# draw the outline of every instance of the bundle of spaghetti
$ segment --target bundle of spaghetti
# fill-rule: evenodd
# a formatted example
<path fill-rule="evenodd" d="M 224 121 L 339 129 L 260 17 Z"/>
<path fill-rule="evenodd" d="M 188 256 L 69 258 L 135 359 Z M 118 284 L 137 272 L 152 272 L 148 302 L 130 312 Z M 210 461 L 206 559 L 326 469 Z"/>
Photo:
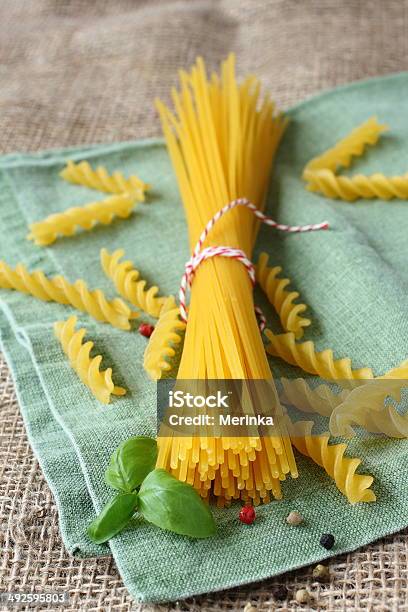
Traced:
<path fill-rule="evenodd" d="M 260 87 L 257 78 L 250 76 L 238 87 L 234 72 L 234 59 L 232 55 L 222 65 L 221 74 L 212 74 L 208 80 L 203 60 L 199 58 L 189 74 L 180 70 L 180 91 L 172 90 L 175 114 L 158 100 L 157 104 L 169 152 L 177 177 L 187 219 L 191 248 L 195 245 L 206 223 L 227 204 L 240 197 L 247 198 L 262 211 L 274 156 L 287 121 L 274 111 L 274 106 L 268 97 L 260 101 Z M 178 372 L 179 379 L 272 379 L 254 310 L 252 285 L 246 268 L 236 259 L 219 256 L 204 260 L 194 274 L 184 345 Z M 189 482 L 206 498 L 210 492 L 216 496 L 218 505 L 228 504 L 232 499 L 239 498 L 257 503 L 268 500 L 270 492 L 277 497 L 281 496 L 279 482 L 289 473 L 296 478 L 297 471 L 291 446 L 285 426 L 277 426 L 270 437 L 251 436 L 215 438 L 212 434 L 180 437 L 169 435 L 158 438 L 159 451 L 158 466 L 170 471 L 181 480 Z M 209 234 L 203 246 L 225 246 L 242 250 L 250 259 L 259 224 L 252 213 L 244 207 L 236 207 L 218 221 Z M 281 407 L 276 397 L 277 411 Z"/>
<path fill-rule="evenodd" d="M 113 282 L 118 293 L 136 307 L 153 317 L 158 318 L 165 304 L 166 310 L 177 307 L 173 296 L 163 297 L 158 297 L 157 294 L 159 290 L 157 286 L 153 286 L 146 290 L 146 281 L 140 278 L 140 273 L 129 260 L 119 261 L 125 254 L 123 249 L 119 249 L 110 254 L 107 250 L 103 248 L 100 253 L 100 258 L 102 267 L 105 273 Z"/>
<path fill-rule="evenodd" d="M 98 321 L 110 323 L 114 327 L 128 331 L 131 327 L 130 320 L 137 317 L 139 313 L 133 312 L 119 297 L 109 301 L 100 289 L 90 290 L 81 278 L 72 283 L 68 282 L 66 278 L 60 275 L 48 279 L 41 269 L 30 273 L 22 263 L 18 264 L 14 269 L 0 259 L 0 288 L 13 289 L 33 296 L 44 301 L 51 301 L 63 304 L 68 304 L 81 311 L 86 312 Z"/>
<path fill-rule="evenodd" d="M 350 358 L 344 358 L 335 360 L 331 348 L 320 352 L 316 351 L 313 341 L 309 341 L 296 343 L 295 335 L 291 332 L 283 334 L 275 334 L 267 328 L 264 333 L 270 342 L 266 347 L 266 350 L 270 355 L 279 357 L 288 363 L 292 365 L 298 366 L 306 372 L 317 375 L 327 380 L 368 379 L 373 379 L 373 374 L 371 368 L 364 368 L 353 370 Z"/>
<path fill-rule="evenodd" d="M 279 317 L 284 330 L 295 334 L 296 339 L 302 338 L 304 332 L 304 328 L 311 324 L 311 320 L 300 316 L 308 307 L 304 304 L 295 304 L 294 301 L 299 297 L 299 293 L 295 291 L 288 292 L 285 288 L 292 282 L 286 278 L 279 278 L 278 275 L 282 270 L 280 266 L 272 267 L 268 267 L 269 256 L 265 253 L 261 253 L 256 266 L 256 279 L 260 286 L 267 296 L 269 301 L 274 307 Z"/>
<path fill-rule="evenodd" d="M 408 200 L 408 173 L 401 176 L 385 176 L 384 174 L 378 173 L 368 176 L 360 174 L 351 177 L 343 176 L 338 176 L 331 170 L 327 169 L 323 169 L 314 172 L 309 175 L 307 189 L 312 192 L 316 192 L 321 193 L 329 198 L 336 199 L 338 198 L 350 202 L 360 198 L 369 199 L 377 198 L 385 200 L 395 199 Z"/>
<path fill-rule="evenodd" d="M 349 167 L 353 157 L 362 156 L 368 144 L 372 146 L 376 144 L 382 132 L 389 128 L 385 125 L 379 124 L 376 117 L 372 117 L 356 128 L 348 135 L 342 139 L 333 147 L 308 162 L 304 169 L 303 178 L 308 181 L 312 179 L 314 172 L 321 170 L 329 170 L 336 172 L 339 167 Z"/>
<path fill-rule="evenodd" d="M 85 327 L 75 331 L 77 320 L 76 316 L 71 316 L 65 321 L 59 321 L 54 324 L 54 328 L 55 334 L 61 344 L 64 351 L 68 357 L 71 365 L 80 378 L 83 383 L 88 386 L 96 398 L 103 403 L 109 403 L 111 394 L 122 396 L 126 394 L 126 390 L 121 387 L 115 386 L 112 380 L 112 369 L 100 370 L 100 366 L 102 359 L 101 354 L 91 358 L 90 353 L 93 348 L 94 344 L 91 340 L 83 344 L 83 339 L 86 334 Z"/>
<path fill-rule="evenodd" d="M 136 202 L 134 195 L 128 193 L 124 193 L 119 195 L 115 195 L 100 201 L 90 203 L 81 207 L 72 207 L 60 213 L 52 214 L 42 221 L 36 222 L 30 225 L 30 233 L 26 238 L 34 240 L 35 244 L 42 246 L 48 245 L 54 242 L 58 236 L 71 236 L 76 232 L 78 227 L 88 231 L 98 224 L 108 225 L 117 217 L 124 219 L 129 217 Z"/>
<path fill-rule="evenodd" d="M 104 192 L 113 194 L 132 193 L 137 200 L 141 201 L 145 201 L 145 191 L 151 187 L 135 175 L 131 175 L 129 178 L 125 178 L 121 172 L 117 171 L 110 175 L 104 166 L 99 166 L 94 170 L 87 161 L 76 163 L 69 159 L 65 168 L 61 171 L 60 175 L 63 179 L 72 183 L 80 185 Z"/>
<path fill-rule="evenodd" d="M 347 498 L 350 503 L 367 502 L 375 501 L 376 497 L 370 487 L 373 481 L 373 476 L 356 474 L 356 470 L 362 461 L 358 458 L 348 458 L 343 455 L 347 448 L 347 444 L 337 444 L 329 445 L 329 434 L 313 434 L 313 421 L 299 421 L 290 425 L 291 439 L 296 449 L 301 453 L 309 457 L 316 463 L 325 469 L 326 473 L 335 481 L 337 487 Z"/>
<path fill-rule="evenodd" d="M 145 370 L 153 380 L 157 380 L 161 378 L 163 373 L 169 371 L 172 367 L 171 359 L 176 353 L 173 345 L 181 343 L 182 337 L 182 333 L 186 326 L 184 322 L 179 319 L 179 309 L 176 305 L 173 297 L 169 297 L 162 307 L 160 315 L 153 332 L 145 349 L 143 365 Z"/>

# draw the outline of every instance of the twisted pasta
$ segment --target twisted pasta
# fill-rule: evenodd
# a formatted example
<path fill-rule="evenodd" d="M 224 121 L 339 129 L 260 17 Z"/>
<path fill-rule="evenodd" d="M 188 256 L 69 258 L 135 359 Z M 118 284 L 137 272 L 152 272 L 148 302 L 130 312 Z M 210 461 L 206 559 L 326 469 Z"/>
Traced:
<path fill-rule="evenodd" d="M 327 385 L 323 384 L 313 389 L 308 384 L 306 380 L 302 378 L 294 379 L 281 378 L 280 381 L 283 388 L 283 392 L 279 394 L 280 401 L 286 405 L 290 405 L 304 412 L 313 413 L 317 413 L 323 416 L 330 416 L 335 408 L 344 401 L 351 391 L 344 389 L 338 393 L 334 393 Z"/>
<path fill-rule="evenodd" d="M 352 370 L 350 358 L 334 360 L 332 349 L 327 349 L 321 352 L 317 352 L 313 342 L 309 341 L 300 343 L 295 343 L 295 335 L 291 332 L 284 334 L 275 335 L 271 330 L 266 329 L 265 334 L 271 343 L 266 346 L 266 351 L 270 354 L 281 358 L 288 363 L 298 366 L 307 372 L 329 380 L 344 379 L 373 379 L 373 374 L 370 368 L 364 368 L 356 370 Z"/>
<path fill-rule="evenodd" d="M 308 175 L 308 183 L 307 188 L 309 191 L 321 193 L 327 197 L 337 199 L 337 198 L 348 201 L 354 201 L 359 198 L 369 199 L 378 198 L 385 200 L 396 198 L 404 200 L 408 198 L 408 173 L 401 176 L 388 177 L 380 173 L 367 176 L 359 174 L 352 177 L 338 176 L 328 169 L 322 169 Z"/>
<path fill-rule="evenodd" d="M 389 418 L 392 423 L 385 424 L 386 410 L 380 416 L 376 413 L 382 410 L 384 401 L 387 396 L 392 396 L 396 401 L 400 401 L 400 395 L 395 393 L 407 385 L 403 382 L 408 378 L 408 360 L 404 360 L 401 364 L 382 375 L 356 388 L 344 388 L 338 393 L 334 393 L 328 385 L 323 384 L 312 389 L 304 378 L 294 379 L 280 378 L 283 390 L 279 395 L 282 404 L 290 405 L 304 412 L 317 413 L 323 416 L 333 417 L 330 423 L 330 430 L 333 436 L 352 436 L 354 433 L 352 429 L 347 427 L 349 414 L 351 420 L 358 411 L 358 424 L 373 433 L 384 433 L 392 437 L 406 437 L 399 434 L 406 432 L 406 426 L 397 412 L 392 409 Z M 374 411 L 372 415 L 372 425 L 370 419 L 370 408 Z M 384 380 L 391 381 L 385 385 Z"/>
<path fill-rule="evenodd" d="M 382 132 L 388 129 L 386 125 L 379 124 L 376 117 L 372 117 L 356 128 L 348 135 L 339 141 L 336 145 L 320 155 L 310 160 L 304 169 L 303 176 L 304 180 L 309 180 L 316 170 L 328 169 L 334 172 L 340 167 L 349 167 L 353 156 L 362 156 L 367 145 L 375 145 L 377 142 Z"/>
<path fill-rule="evenodd" d="M 146 281 L 139 278 L 139 272 L 133 266 L 132 261 L 119 261 L 124 255 L 124 251 L 119 249 L 110 254 L 106 249 L 102 249 L 100 253 L 101 264 L 105 273 L 113 282 L 119 294 L 133 305 L 141 309 L 148 314 L 154 317 L 158 317 L 165 303 L 169 304 L 167 309 L 176 307 L 176 305 L 173 297 L 157 297 L 158 289 L 155 285 L 147 290 L 145 289 Z"/>
<path fill-rule="evenodd" d="M 34 240 L 35 244 L 42 246 L 51 244 L 56 240 L 59 235 L 66 236 L 71 236 L 76 232 L 77 226 L 89 231 L 97 224 L 109 225 L 115 217 L 125 218 L 129 217 L 135 204 L 135 198 L 133 194 L 124 193 L 120 195 L 115 195 L 98 202 L 93 202 L 81 207 L 72 207 L 61 213 L 53 214 L 42 221 L 31 224 L 28 239 Z"/>
<path fill-rule="evenodd" d="M 346 444 L 339 444 L 329 445 L 329 434 L 325 434 L 317 435 L 312 433 L 313 422 L 307 421 L 300 421 L 290 425 L 291 441 L 297 450 L 304 455 L 309 457 L 316 463 L 323 468 L 330 477 L 333 478 L 337 487 L 347 498 L 350 503 L 354 504 L 360 502 L 371 502 L 376 500 L 376 496 L 370 488 L 373 481 L 373 476 L 356 474 L 356 470 L 362 461 L 358 458 L 348 458 L 343 456 L 347 446 Z"/>
<path fill-rule="evenodd" d="M 138 314 L 132 311 L 121 299 L 117 298 L 111 301 L 107 300 L 103 292 L 99 289 L 90 291 L 84 281 L 80 279 L 71 284 L 62 276 L 56 276 L 52 278 L 47 278 L 43 271 L 28 272 L 25 266 L 20 263 L 14 269 L 7 265 L 4 261 L 0 260 L 0 288 L 14 289 L 23 293 L 32 295 L 44 301 L 52 301 L 62 304 L 69 304 L 81 311 L 86 312 L 99 321 L 108 322 L 113 326 L 125 330 L 130 330 L 130 319 L 136 318 Z"/>
<path fill-rule="evenodd" d="M 122 173 L 117 171 L 110 176 L 105 167 L 99 166 L 94 170 L 86 160 L 77 164 L 70 160 L 59 175 L 65 180 L 77 184 L 101 191 L 114 194 L 120 194 L 125 192 L 134 194 L 135 198 L 140 201 L 144 201 L 145 197 L 144 192 L 150 188 L 150 185 L 144 182 L 135 175 L 131 175 L 127 180 Z"/>
<path fill-rule="evenodd" d="M 166 358 L 174 357 L 175 351 L 171 345 L 180 343 L 182 339 L 180 333 L 187 326 L 179 318 L 179 309 L 169 301 L 162 309 L 158 321 L 146 347 L 144 355 L 144 368 L 151 378 L 154 380 L 160 379 L 164 371 L 170 370 L 172 366 Z"/>
<path fill-rule="evenodd" d="M 78 319 L 74 316 L 70 316 L 66 321 L 59 321 L 54 324 L 54 328 L 55 334 L 61 344 L 64 351 L 68 357 L 71 365 L 80 378 L 83 383 L 88 386 L 96 398 L 101 402 L 105 404 L 109 403 L 111 394 L 123 396 L 127 391 L 121 387 L 115 386 L 112 380 L 112 369 L 100 370 L 100 366 L 102 359 L 101 354 L 91 358 L 90 353 L 94 345 L 91 340 L 83 344 L 83 339 L 86 333 L 86 329 L 82 328 L 77 331 L 74 330 Z"/>
<path fill-rule="evenodd" d="M 274 307 L 280 318 L 280 320 L 285 331 L 293 332 L 298 340 L 305 333 L 303 328 L 312 324 L 309 319 L 301 317 L 300 314 L 306 310 L 307 306 L 304 304 L 295 304 L 293 301 L 299 297 L 299 293 L 294 291 L 289 292 L 285 290 L 286 286 L 290 284 L 290 280 L 286 278 L 277 278 L 277 275 L 281 272 L 282 268 L 277 266 L 272 268 L 268 267 L 269 256 L 265 253 L 261 253 L 256 266 L 256 277 L 257 281 L 267 296 L 269 301 Z"/>
<path fill-rule="evenodd" d="M 335 408 L 331 416 L 329 428 L 333 436 L 353 437 L 355 433 L 351 425 L 353 423 L 372 433 L 382 433 L 390 437 L 401 438 L 408 437 L 408 413 L 402 415 L 392 406 L 383 404 L 386 398 L 391 397 L 397 402 L 401 400 L 401 390 L 408 385 L 405 381 L 397 380 L 390 380 L 385 384 L 384 379 L 378 379 L 352 391 L 348 397 L 339 405 Z"/>

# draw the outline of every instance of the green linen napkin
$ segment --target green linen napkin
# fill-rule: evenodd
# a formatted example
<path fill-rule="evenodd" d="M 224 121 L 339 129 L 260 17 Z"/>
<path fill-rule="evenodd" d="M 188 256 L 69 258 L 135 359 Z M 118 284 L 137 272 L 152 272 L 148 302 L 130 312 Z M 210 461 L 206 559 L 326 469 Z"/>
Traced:
<path fill-rule="evenodd" d="M 351 356 L 354 367 L 370 366 L 379 375 L 408 357 L 407 240 L 408 203 L 399 201 L 337 202 L 306 192 L 300 177 L 304 164 L 374 113 L 393 128 L 379 144 L 354 164 L 353 171 L 405 174 L 408 164 L 408 125 L 400 108 L 408 93 L 407 73 L 348 86 L 310 100 L 289 111 L 291 121 L 276 162 L 269 201 L 269 213 L 281 222 L 297 224 L 330 220 L 331 231 L 297 235 L 284 235 L 262 227 L 257 248 L 269 252 L 274 265 L 280 264 L 309 307 L 313 322 L 305 337 L 314 340 L 318 349 L 333 348 L 337 357 Z M 160 286 L 164 294 L 176 292 L 188 251 L 186 226 L 172 169 L 162 141 L 146 141 L 26 155 L 11 155 L 0 160 L 0 257 L 13 265 L 22 260 L 30 269 L 39 268 L 50 274 L 64 273 L 71 281 L 82 276 L 91 287 L 101 287 L 112 298 L 115 292 L 99 266 L 99 248 L 123 248 L 147 280 Z M 135 519 L 130 527 L 110 541 L 110 547 L 127 588 L 136 599 L 146 601 L 171 600 L 258 580 L 355 548 L 408 525 L 407 440 L 355 439 L 350 444 L 350 456 L 362 456 L 364 470 L 375 477 L 376 503 L 351 506 L 321 469 L 303 457 L 298 458 L 300 478 L 283 483 L 284 500 L 258 508 L 256 523 L 247 527 L 237 520 L 238 507 L 214 510 L 219 532 L 215 538 L 195 541 L 168 533 Z M 30 439 L 60 510 L 61 532 L 68 549 L 76 555 L 106 554 L 106 547 L 96 547 L 85 538 L 86 526 L 112 495 L 102 478 L 110 455 L 121 441 L 135 434 L 154 435 L 156 428 L 156 388 L 142 370 L 142 356 L 147 341 L 134 330 L 130 332 L 119 331 L 78 312 L 79 323 L 86 326 L 98 352 L 104 356 L 104 365 L 113 367 L 115 382 L 128 388 L 128 394 L 106 406 L 100 405 L 72 371 L 52 331 L 53 322 L 71 315 L 71 308 L 41 301 L 12 291 L 0 290 L 2 348 L 12 369 Z M 141 204 L 130 219 L 57 241 L 50 248 L 39 248 L 26 241 L 27 224 L 56 211 L 102 198 L 102 194 L 63 182 L 58 175 L 67 159 L 85 160 L 130 174 L 135 171 L 154 186 L 150 204 Z M 305 516 L 306 524 L 297 530 L 286 525 L 284 518 L 295 508 Z M 329 552 L 318 545 L 322 531 L 336 534 L 336 546 Z M 275 375 L 297 370 L 271 359 Z M 274 315 L 260 294 L 256 296 L 270 319 Z"/>

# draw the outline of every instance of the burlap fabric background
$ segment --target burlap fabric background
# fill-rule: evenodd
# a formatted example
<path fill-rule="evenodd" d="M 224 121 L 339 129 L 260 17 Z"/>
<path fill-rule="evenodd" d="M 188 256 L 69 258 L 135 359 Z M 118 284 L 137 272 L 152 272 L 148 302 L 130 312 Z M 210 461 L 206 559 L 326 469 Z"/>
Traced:
<path fill-rule="evenodd" d="M 187 66 L 201 53 L 211 68 L 231 50 L 237 51 L 239 72 L 256 72 L 283 108 L 325 88 L 353 80 L 408 69 L 408 1 L 393 0 L 302 0 L 167 0 L 1 0 L 0 5 L 0 151 L 29 151 L 83 143 L 104 142 L 157 135 L 161 133 L 151 100 L 157 95 L 167 97 L 179 66 Z M 144 610 L 177 609 L 177 605 L 151 607 L 132 604 L 111 559 L 74 560 L 65 553 L 59 535 L 56 511 L 52 497 L 29 447 L 6 363 L 0 359 L 1 452 L 1 545 L 0 590 L 67 590 L 71 597 L 70 610 Z M 306 586 L 314 595 L 313 610 L 408 610 L 408 533 L 394 536 L 330 563 L 332 581 L 324 586 L 312 581 L 310 568 L 259 584 L 179 603 L 180 610 L 238 610 L 249 600 L 260 610 L 300 608 L 294 601 L 281 606 L 273 600 L 272 590 L 283 583 L 292 592 Z"/>

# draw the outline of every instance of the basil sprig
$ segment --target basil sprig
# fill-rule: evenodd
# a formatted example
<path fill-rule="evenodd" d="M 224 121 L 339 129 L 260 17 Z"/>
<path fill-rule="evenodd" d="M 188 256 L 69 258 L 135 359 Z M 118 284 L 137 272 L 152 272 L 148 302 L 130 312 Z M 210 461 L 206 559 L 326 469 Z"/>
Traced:
<path fill-rule="evenodd" d="M 176 479 L 163 469 L 156 469 L 149 474 L 142 483 L 138 496 L 138 510 L 147 521 L 159 527 L 179 534 L 197 538 L 204 538 L 215 534 L 216 529 L 214 520 L 210 510 L 193 487 Z"/>
<path fill-rule="evenodd" d="M 154 469 L 157 458 L 157 444 L 155 440 L 147 437 L 139 437 L 131 438 L 122 443 L 116 450 L 111 457 L 110 462 L 105 474 L 105 480 L 108 485 L 120 491 L 127 492 L 132 492 L 140 485 L 148 474 Z"/>
<path fill-rule="evenodd" d="M 95 543 L 100 544 L 108 540 L 121 531 L 128 523 L 134 514 L 137 506 L 137 493 L 121 493 L 117 495 L 107 504 L 97 518 L 91 524 L 88 528 L 88 535 Z"/>
<path fill-rule="evenodd" d="M 181 482 L 162 469 L 154 469 L 157 458 L 157 444 L 155 440 L 145 437 L 135 437 L 123 442 L 113 454 L 105 475 L 105 481 L 119 492 L 105 507 L 88 528 L 88 535 L 96 544 L 105 542 L 121 531 L 129 522 L 136 511 L 147 521 L 163 529 L 195 538 L 204 538 L 215 534 L 216 529 L 214 520 L 209 508 L 191 485 Z"/>

